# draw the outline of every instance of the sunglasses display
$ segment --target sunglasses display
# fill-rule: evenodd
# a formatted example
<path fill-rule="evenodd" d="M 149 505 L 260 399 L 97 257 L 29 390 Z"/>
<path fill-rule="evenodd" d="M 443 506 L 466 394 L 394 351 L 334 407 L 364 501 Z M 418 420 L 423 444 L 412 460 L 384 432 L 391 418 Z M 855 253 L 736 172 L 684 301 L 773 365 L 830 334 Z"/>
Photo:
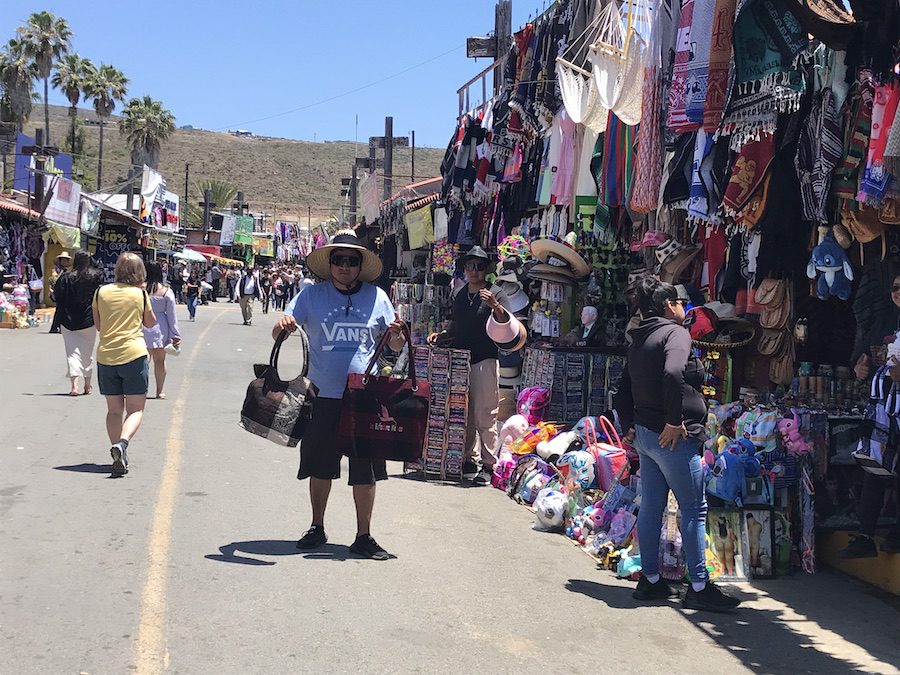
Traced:
<path fill-rule="evenodd" d="M 348 255 L 336 255 L 330 257 L 330 264 L 334 266 L 354 268 L 361 266 L 361 261 L 358 256 Z"/>

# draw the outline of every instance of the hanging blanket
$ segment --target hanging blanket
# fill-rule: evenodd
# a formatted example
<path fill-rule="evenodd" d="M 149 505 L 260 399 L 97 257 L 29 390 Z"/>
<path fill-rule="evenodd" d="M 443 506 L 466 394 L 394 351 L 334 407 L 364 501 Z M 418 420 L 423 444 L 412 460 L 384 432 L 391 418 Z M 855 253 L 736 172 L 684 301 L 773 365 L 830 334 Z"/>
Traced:
<path fill-rule="evenodd" d="M 872 71 L 866 68 L 860 68 L 857 74 L 857 78 L 845 103 L 842 115 L 844 119 L 843 159 L 835 170 L 832 187 L 835 197 L 841 202 L 855 201 L 860 166 L 865 156 L 871 131 L 872 116 L 875 88 Z M 845 205 L 839 203 L 839 208 Z"/>
<path fill-rule="evenodd" d="M 633 178 L 634 146 L 635 133 L 638 127 L 628 126 L 620 120 L 610 111 L 607 130 L 604 136 L 603 165 L 603 170 L 601 178 L 601 194 L 600 203 L 610 206 L 622 206 L 626 204 Z"/>
<path fill-rule="evenodd" d="M 885 169 L 893 175 L 896 180 L 900 181 L 900 114 L 895 114 L 893 123 L 889 131 L 884 153 Z"/>
<path fill-rule="evenodd" d="M 712 28 L 706 94 L 703 110 L 703 128 L 711 132 L 717 130 L 722 120 L 727 96 L 727 89 L 733 64 L 732 55 L 732 45 L 736 0 L 716 0 L 715 11 Z"/>
<path fill-rule="evenodd" d="M 873 105 L 871 130 L 866 167 L 860 182 L 860 187 L 856 197 L 857 201 L 863 202 L 878 207 L 886 194 L 888 186 L 892 179 L 892 174 L 884 167 L 885 151 L 889 133 L 893 124 L 900 99 L 900 88 L 895 83 L 876 86 Z"/>
<path fill-rule="evenodd" d="M 690 30 L 691 56 L 687 66 L 686 76 L 687 88 L 685 92 L 685 110 L 686 116 L 691 125 L 700 126 L 704 120 L 704 108 L 707 92 L 710 59 L 710 52 L 713 36 L 713 27 L 717 3 L 706 0 L 694 3 Z"/>
<path fill-rule="evenodd" d="M 763 133 L 775 133 L 778 113 L 794 113 L 799 109 L 800 99 L 805 87 L 802 73 L 794 67 L 796 56 L 808 43 L 808 39 L 794 15 L 774 0 L 741 0 L 737 13 L 733 37 L 735 56 L 735 87 L 727 107 L 720 134 L 732 136 L 732 147 L 736 152 L 747 142 L 759 139 Z"/>
<path fill-rule="evenodd" d="M 676 36 L 675 53 L 671 84 L 669 90 L 667 126 L 675 132 L 685 132 L 695 130 L 698 125 L 690 123 L 686 113 L 688 82 L 688 72 L 691 56 L 691 32 L 692 18 L 695 4 L 694 0 L 685 0 L 682 5 L 678 28 Z"/>
<path fill-rule="evenodd" d="M 633 210 L 638 213 L 649 213 L 657 208 L 659 200 L 659 191 L 662 178 L 662 116 L 661 101 L 664 85 L 658 66 L 646 67 L 643 80 L 642 121 L 637 134 L 637 147 L 634 170 L 634 186 L 630 203 Z"/>
<path fill-rule="evenodd" d="M 813 222 L 825 223 L 829 220 L 826 208 L 832 175 L 835 166 L 842 156 L 843 149 L 840 125 L 834 103 L 834 96 L 830 88 L 824 88 L 817 94 L 810 113 L 802 128 L 795 158 L 795 166 L 800 184 L 802 206 L 804 219 Z"/>
<path fill-rule="evenodd" d="M 763 180 L 775 155 L 776 147 L 775 134 L 764 134 L 761 139 L 748 142 L 742 148 L 732 167 L 731 176 L 725 192 L 723 203 L 726 212 L 733 216 L 746 204 Z"/>

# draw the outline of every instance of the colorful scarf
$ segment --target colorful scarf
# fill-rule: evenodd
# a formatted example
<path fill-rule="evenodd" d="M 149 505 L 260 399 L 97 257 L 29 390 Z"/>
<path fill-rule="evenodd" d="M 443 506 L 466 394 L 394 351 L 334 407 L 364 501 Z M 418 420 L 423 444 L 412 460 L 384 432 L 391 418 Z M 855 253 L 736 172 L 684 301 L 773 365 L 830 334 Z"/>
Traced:
<path fill-rule="evenodd" d="M 733 35 L 735 58 L 735 87 L 727 107 L 720 134 L 732 136 L 732 148 L 737 152 L 747 142 L 760 139 L 761 135 L 775 133 L 778 113 L 795 113 L 799 108 L 801 96 L 805 89 L 802 73 L 794 67 L 795 56 L 808 44 L 808 38 L 794 15 L 774 0 L 740 0 Z"/>
<path fill-rule="evenodd" d="M 795 161 L 795 166 L 800 184 L 802 206 L 804 219 L 813 222 L 825 223 L 829 220 L 826 209 L 833 169 L 842 158 L 843 149 L 840 125 L 834 103 L 834 96 L 831 88 L 824 88 L 817 94 L 808 117 L 801 131 Z"/>
<path fill-rule="evenodd" d="M 713 26 L 717 4 L 708 0 L 702 1 L 694 4 L 690 32 L 692 52 L 692 57 L 687 66 L 687 81 L 689 86 L 685 94 L 685 110 L 686 116 L 690 123 L 698 127 L 704 122 L 704 108 L 707 92 L 710 52 L 713 36 Z"/>
<path fill-rule="evenodd" d="M 657 208 L 659 200 L 659 192 L 662 175 L 662 116 L 661 101 L 664 85 L 658 66 L 646 67 L 644 71 L 642 103 L 642 122 L 638 128 L 634 173 L 634 187 L 630 201 L 631 209 L 638 213 L 649 213 Z"/>
<path fill-rule="evenodd" d="M 745 205 L 763 180 L 775 155 L 776 147 L 775 134 L 764 134 L 761 138 L 744 144 L 732 167 L 730 180 L 726 189 L 723 203 L 726 213 L 734 215 Z"/>
<path fill-rule="evenodd" d="M 688 204 L 688 215 L 692 218 L 718 225 L 719 220 L 715 215 L 717 204 L 711 204 L 712 183 L 711 162 L 705 161 L 713 150 L 715 143 L 713 135 L 708 133 L 701 129 L 697 133 L 691 170 L 691 180 Z"/>
<path fill-rule="evenodd" d="M 885 169 L 891 173 L 900 182 L 900 114 L 895 114 L 894 119 L 889 132 L 885 147 L 884 156 Z"/>
<path fill-rule="evenodd" d="M 843 114 L 844 121 L 843 158 L 835 170 L 832 185 L 833 193 L 838 200 L 840 209 L 846 205 L 841 202 L 854 201 L 857 193 L 857 182 L 860 166 L 867 149 L 871 128 L 875 88 L 872 71 L 867 68 L 859 68 L 857 78 L 844 105 Z"/>
<path fill-rule="evenodd" d="M 607 130 L 604 136 L 603 165 L 601 184 L 600 202 L 608 206 L 622 206 L 626 204 L 633 178 L 634 152 L 634 140 L 638 126 L 627 126 L 610 110 Z"/>
<path fill-rule="evenodd" d="M 886 194 L 888 185 L 892 179 L 891 173 L 886 170 L 884 163 L 887 140 L 895 118 L 900 96 L 900 88 L 895 84 L 883 84 L 876 87 L 873 106 L 871 132 L 866 167 L 860 182 L 860 187 L 856 197 L 857 201 L 863 202 L 875 206 L 879 205 Z"/>
<path fill-rule="evenodd" d="M 703 127 L 708 131 L 715 131 L 721 123 L 726 101 L 730 72 L 733 66 L 732 53 L 732 43 L 735 13 L 737 0 L 716 0 L 710 47 L 706 96 L 703 108 Z"/>
<path fill-rule="evenodd" d="M 667 126 L 674 131 L 681 133 L 695 130 L 698 126 L 690 122 L 686 114 L 688 82 L 688 72 L 691 56 L 691 29 L 693 12 L 695 4 L 694 0 L 684 0 L 682 7 L 676 36 L 675 53 L 671 82 L 669 90 Z"/>

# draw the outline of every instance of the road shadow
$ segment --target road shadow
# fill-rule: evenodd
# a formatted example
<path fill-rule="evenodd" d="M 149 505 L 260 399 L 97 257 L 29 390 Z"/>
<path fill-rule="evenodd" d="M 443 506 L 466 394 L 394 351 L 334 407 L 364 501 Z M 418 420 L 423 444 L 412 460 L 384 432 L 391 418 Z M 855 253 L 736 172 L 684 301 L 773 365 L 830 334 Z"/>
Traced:
<path fill-rule="evenodd" d="M 296 541 L 290 540 L 255 540 L 253 541 L 233 542 L 219 547 L 220 554 L 205 555 L 206 559 L 222 562 L 260 566 L 271 566 L 277 563 L 273 561 L 263 560 L 250 556 L 280 556 L 299 555 L 305 552 L 296 548 Z"/>
<path fill-rule="evenodd" d="M 67 392 L 63 393 L 59 392 L 38 394 L 30 392 L 22 392 L 21 395 L 24 396 L 35 397 L 33 396 L 52 397 L 63 397 L 76 399 L 81 398 L 81 394 L 74 396 L 71 395 Z"/>
<path fill-rule="evenodd" d="M 81 463 L 83 464 L 69 465 L 65 465 L 53 467 L 54 470 L 66 471 L 84 473 L 107 474 L 111 473 L 112 468 L 112 464 Z"/>
<path fill-rule="evenodd" d="M 565 587 L 568 591 L 581 594 L 603 603 L 609 607 L 619 609 L 635 609 L 641 607 L 643 603 L 638 602 L 631 597 L 633 589 L 629 587 L 609 586 L 595 582 L 582 579 L 568 579 Z M 658 604 L 666 604 L 664 600 Z"/>

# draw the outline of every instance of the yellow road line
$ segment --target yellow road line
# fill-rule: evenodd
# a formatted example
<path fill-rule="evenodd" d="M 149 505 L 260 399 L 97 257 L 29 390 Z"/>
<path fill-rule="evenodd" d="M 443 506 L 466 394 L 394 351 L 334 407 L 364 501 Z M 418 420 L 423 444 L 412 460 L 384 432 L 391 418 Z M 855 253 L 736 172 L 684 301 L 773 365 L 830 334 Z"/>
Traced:
<path fill-rule="evenodd" d="M 185 407 L 191 380 L 185 379 L 179 396 L 173 406 L 170 430 L 167 438 L 166 452 L 148 546 L 148 572 L 142 596 L 137 638 L 134 656 L 135 672 L 139 674 L 154 674 L 162 672 L 168 668 L 168 652 L 165 646 L 166 594 L 168 558 L 171 540 L 172 519 L 182 457 L 182 433 Z M 185 373 L 189 370 L 199 352 L 207 334 L 217 320 L 227 312 L 223 308 L 212 320 L 196 340 L 186 364 Z"/>

